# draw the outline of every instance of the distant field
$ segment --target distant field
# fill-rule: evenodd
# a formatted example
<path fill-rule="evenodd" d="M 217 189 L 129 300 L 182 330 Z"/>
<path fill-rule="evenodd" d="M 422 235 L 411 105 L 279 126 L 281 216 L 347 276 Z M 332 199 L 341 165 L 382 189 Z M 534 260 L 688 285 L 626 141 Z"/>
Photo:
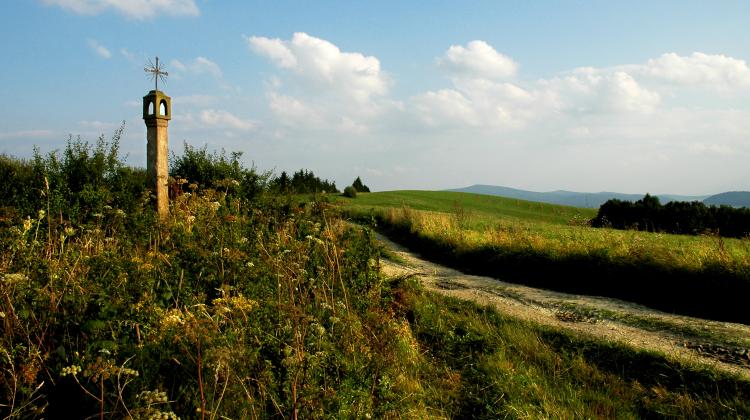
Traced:
<path fill-rule="evenodd" d="M 541 221 L 556 224 L 568 224 L 573 218 L 582 219 L 588 219 L 596 216 L 596 210 L 543 203 L 479 194 L 456 192 L 403 190 L 358 194 L 356 199 L 337 198 L 340 203 L 358 210 L 370 208 L 397 208 L 405 206 L 415 210 L 421 210 L 450 213 L 462 212 L 478 221 L 485 221 L 499 217 L 520 219 L 530 221 Z"/>

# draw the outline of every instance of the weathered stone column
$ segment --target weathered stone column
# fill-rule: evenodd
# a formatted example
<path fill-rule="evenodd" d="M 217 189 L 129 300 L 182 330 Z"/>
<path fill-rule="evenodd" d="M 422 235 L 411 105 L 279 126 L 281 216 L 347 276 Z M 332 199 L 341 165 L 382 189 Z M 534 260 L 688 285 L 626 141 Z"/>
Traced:
<path fill-rule="evenodd" d="M 169 214 L 168 179 L 168 122 L 171 118 L 171 98 L 159 90 L 151 90 L 143 99 L 143 116 L 147 130 L 147 171 L 150 183 L 156 196 L 156 210 L 160 217 L 166 218 Z"/>

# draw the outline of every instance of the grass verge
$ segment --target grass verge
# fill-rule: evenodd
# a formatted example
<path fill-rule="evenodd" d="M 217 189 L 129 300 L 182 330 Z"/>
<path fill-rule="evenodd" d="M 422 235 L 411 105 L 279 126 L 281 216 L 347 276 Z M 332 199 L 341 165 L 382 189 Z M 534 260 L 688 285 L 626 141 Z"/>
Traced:
<path fill-rule="evenodd" d="M 402 311 L 410 323 L 414 337 L 423 355 L 423 363 L 431 365 L 430 369 L 420 369 L 426 383 L 425 395 L 430 406 L 442 408 L 440 413 L 450 418 L 740 418 L 750 415 L 750 384 L 734 377 L 693 366 L 675 362 L 658 353 L 643 351 L 562 332 L 504 316 L 494 309 L 424 291 L 416 284 L 407 282 L 400 289 Z"/>

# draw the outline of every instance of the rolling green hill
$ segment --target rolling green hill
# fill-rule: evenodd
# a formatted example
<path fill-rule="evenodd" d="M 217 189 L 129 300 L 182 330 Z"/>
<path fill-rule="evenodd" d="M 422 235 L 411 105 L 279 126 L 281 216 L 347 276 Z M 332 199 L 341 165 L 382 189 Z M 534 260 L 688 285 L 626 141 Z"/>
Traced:
<path fill-rule="evenodd" d="M 379 208 L 408 207 L 415 210 L 421 210 L 454 213 L 458 210 L 480 217 L 484 216 L 494 218 L 501 216 L 521 219 L 531 221 L 541 221 L 556 224 L 568 224 L 572 218 L 593 218 L 596 214 L 596 210 L 529 201 L 488 195 L 458 192 L 401 190 L 363 194 L 359 194 L 356 199 L 339 198 L 340 202 L 346 205 L 359 208 Z"/>

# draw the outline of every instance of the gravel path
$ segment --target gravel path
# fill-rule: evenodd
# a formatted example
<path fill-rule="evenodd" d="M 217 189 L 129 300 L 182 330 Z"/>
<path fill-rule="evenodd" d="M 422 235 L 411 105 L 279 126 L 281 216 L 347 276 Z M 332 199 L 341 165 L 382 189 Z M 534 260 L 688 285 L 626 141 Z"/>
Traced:
<path fill-rule="evenodd" d="M 378 239 L 394 258 L 382 259 L 382 271 L 389 276 L 416 276 L 428 290 L 455 297 L 497 307 L 502 313 L 541 324 L 574 331 L 598 338 L 617 341 L 634 347 L 662 352 L 670 358 L 711 366 L 717 369 L 737 374 L 750 381 L 750 326 L 739 324 L 713 321 L 665 313 L 632 303 L 609 298 L 568 294 L 533 288 L 485 277 L 470 275 L 424 260 L 414 253 L 379 234 Z"/>

